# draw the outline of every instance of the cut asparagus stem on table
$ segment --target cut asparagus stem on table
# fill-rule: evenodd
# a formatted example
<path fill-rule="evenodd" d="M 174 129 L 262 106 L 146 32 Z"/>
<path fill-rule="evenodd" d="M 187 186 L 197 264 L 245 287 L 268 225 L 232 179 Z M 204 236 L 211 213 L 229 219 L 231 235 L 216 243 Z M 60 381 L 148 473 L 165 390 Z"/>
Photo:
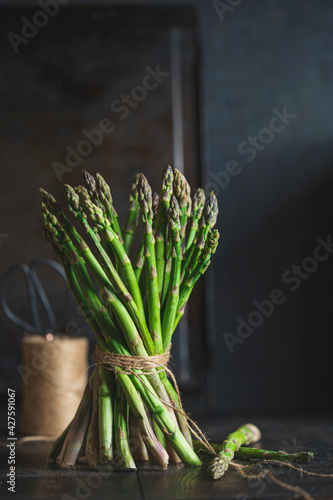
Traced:
<path fill-rule="evenodd" d="M 272 460 L 289 463 L 305 464 L 308 463 L 313 459 L 314 455 L 312 452 L 307 452 L 289 453 L 282 451 L 274 451 L 252 448 L 242 447 L 237 451 L 235 453 L 235 458 L 245 460 L 253 459 Z"/>
<path fill-rule="evenodd" d="M 217 455 L 211 462 L 209 466 L 209 473 L 213 479 L 218 479 L 224 475 L 228 468 L 231 461 L 233 460 L 235 452 L 244 444 L 246 445 L 258 442 L 261 437 L 261 432 L 255 425 L 251 424 L 241 425 L 235 432 L 228 435 L 226 439 L 222 442 L 221 448 Z"/>
<path fill-rule="evenodd" d="M 239 449 L 234 452 L 234 458 L 238 460 L 252 460 L 256 459 L 263 460 L 271 460 L 289 463 L 305 464 L 310 462 L 314 457 L 314 453 L 305 451 L 304 452 L 290 453 L 283 451 L 275 451 L 256 448 L 245 447 L 241 446 Z M 203 446 L 201 442 L 194 440 L 193 443 L 194 450 L 198 452 L 210 453 Z M 217 454 L 221 451 L 222 445 L 220 444 L 210 442 L 210 445 Z"/>

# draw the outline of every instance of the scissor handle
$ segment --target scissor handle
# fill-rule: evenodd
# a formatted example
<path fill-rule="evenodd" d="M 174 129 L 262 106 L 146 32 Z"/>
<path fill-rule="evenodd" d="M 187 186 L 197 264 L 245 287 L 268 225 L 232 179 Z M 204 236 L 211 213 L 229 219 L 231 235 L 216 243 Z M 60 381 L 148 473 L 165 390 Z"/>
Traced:
<path fill-rule="evenodd" d="M 12 267 L 4 274 L 0 284 L 0 301 L 3 311 L 10 320 L 22 328 L 32 333 L 39 334 L 43 334 L 44 330 L 41 323 L 39 315 L 37 297 L 39 297 L 49 323 L 48 327 L 52 330 L 52 334 L 56 331 L 57 323 L 53 310 L 35 270 L 37 265 L 45 265 L 54 269 L 59 273 L 66 283 L 66 277 L 63 269 L 58 263 L 48 259 L 43 258 L 33 259 L 29 266 L 25 264 L 17 264 Z M 15 315 L 8 305 L 5 294 L 6 290 L 6 284 L 11 275 L 17 270 L 21 270 L 26 278 L 28 294 L 33 322 L 33 326 Z M 66 304 L 68 295 L 68 290 L 66 285 L 65 305 Z M 61 315 L 64 313 L 62 309 Z"/>

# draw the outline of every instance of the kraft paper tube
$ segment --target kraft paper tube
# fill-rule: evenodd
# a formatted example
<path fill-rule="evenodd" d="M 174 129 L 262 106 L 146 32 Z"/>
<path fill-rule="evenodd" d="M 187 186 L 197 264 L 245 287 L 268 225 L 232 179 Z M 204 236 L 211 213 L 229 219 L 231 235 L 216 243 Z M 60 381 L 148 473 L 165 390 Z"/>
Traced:
<path fill-rule="evenodd" d="M 45 337 L 37 335 L 28 335 L 22 339 L 22 349 L 23 365 L 21 369 L 23 384 L 22 416 L 21 427 L 21 432 L 33 435 L 58 435 L 63 431 L 74 416 L 87 382 L 87 368 L 88 340 L 82 337 L 72 338 L 64 336 L 55 336 L 53 340 L 49 341 Z"/>

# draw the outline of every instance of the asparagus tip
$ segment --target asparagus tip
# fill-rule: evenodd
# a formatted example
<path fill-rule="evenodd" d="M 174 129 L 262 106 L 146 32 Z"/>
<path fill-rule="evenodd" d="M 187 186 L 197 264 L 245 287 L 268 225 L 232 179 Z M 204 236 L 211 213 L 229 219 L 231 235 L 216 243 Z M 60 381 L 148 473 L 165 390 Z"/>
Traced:
<path fill-rule="evenodd" d="M 219 453 L 210 463 L 208 470 L 211 477 L 215 480 L 220 478 L 224 475 L 228 468 L 229 464 L 229 459 L 228 457 L 224 455 Z"/>
<path fill-rule="evenodd" d="M 249 423 L 242 426 L 243 433 L 244 432 L 244 428 L 250 430 L 249 439 L 251 443 L 255 443 L 260 441 L 262 436 L 261 437 L 261 432 L 259 428 L 253 424 Z"/>

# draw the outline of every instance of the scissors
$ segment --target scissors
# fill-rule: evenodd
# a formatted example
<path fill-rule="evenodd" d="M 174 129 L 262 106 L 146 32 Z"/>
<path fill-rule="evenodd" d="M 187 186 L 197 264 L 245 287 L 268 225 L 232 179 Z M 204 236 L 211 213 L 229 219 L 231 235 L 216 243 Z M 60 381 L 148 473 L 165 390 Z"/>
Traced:
<path fill-rule="evenodd" d="M 66 285 L 66 276 L 62 266 L 58 263 L 49 259 L 43 258 L 36 258 L 28 265 L 22 263 L 14 265 L 4 274 L 0 283 L 0 304 L 6 316 L 15 324 L 33 334 L 47 335 L 56 333 L 58 324 L 64 313 L 67 305 L 68 293 L 68 289 Z M 25 321 L 13 313 L 7 302 L 6 295 L 6 286 L 13 276 L 18 271 L 22 271 L 25 277 L 32 320 L 32 324 Z M 46 266 L 52 268 L 57 271 L 65 282 L 65 301 L 57 320 L 52 307 L 41 282 L 37 275 L 36 268 L 40 266 Z M 39 303 L 42 305 L 48 324 L 43 327 L 39 311 Z"/>

